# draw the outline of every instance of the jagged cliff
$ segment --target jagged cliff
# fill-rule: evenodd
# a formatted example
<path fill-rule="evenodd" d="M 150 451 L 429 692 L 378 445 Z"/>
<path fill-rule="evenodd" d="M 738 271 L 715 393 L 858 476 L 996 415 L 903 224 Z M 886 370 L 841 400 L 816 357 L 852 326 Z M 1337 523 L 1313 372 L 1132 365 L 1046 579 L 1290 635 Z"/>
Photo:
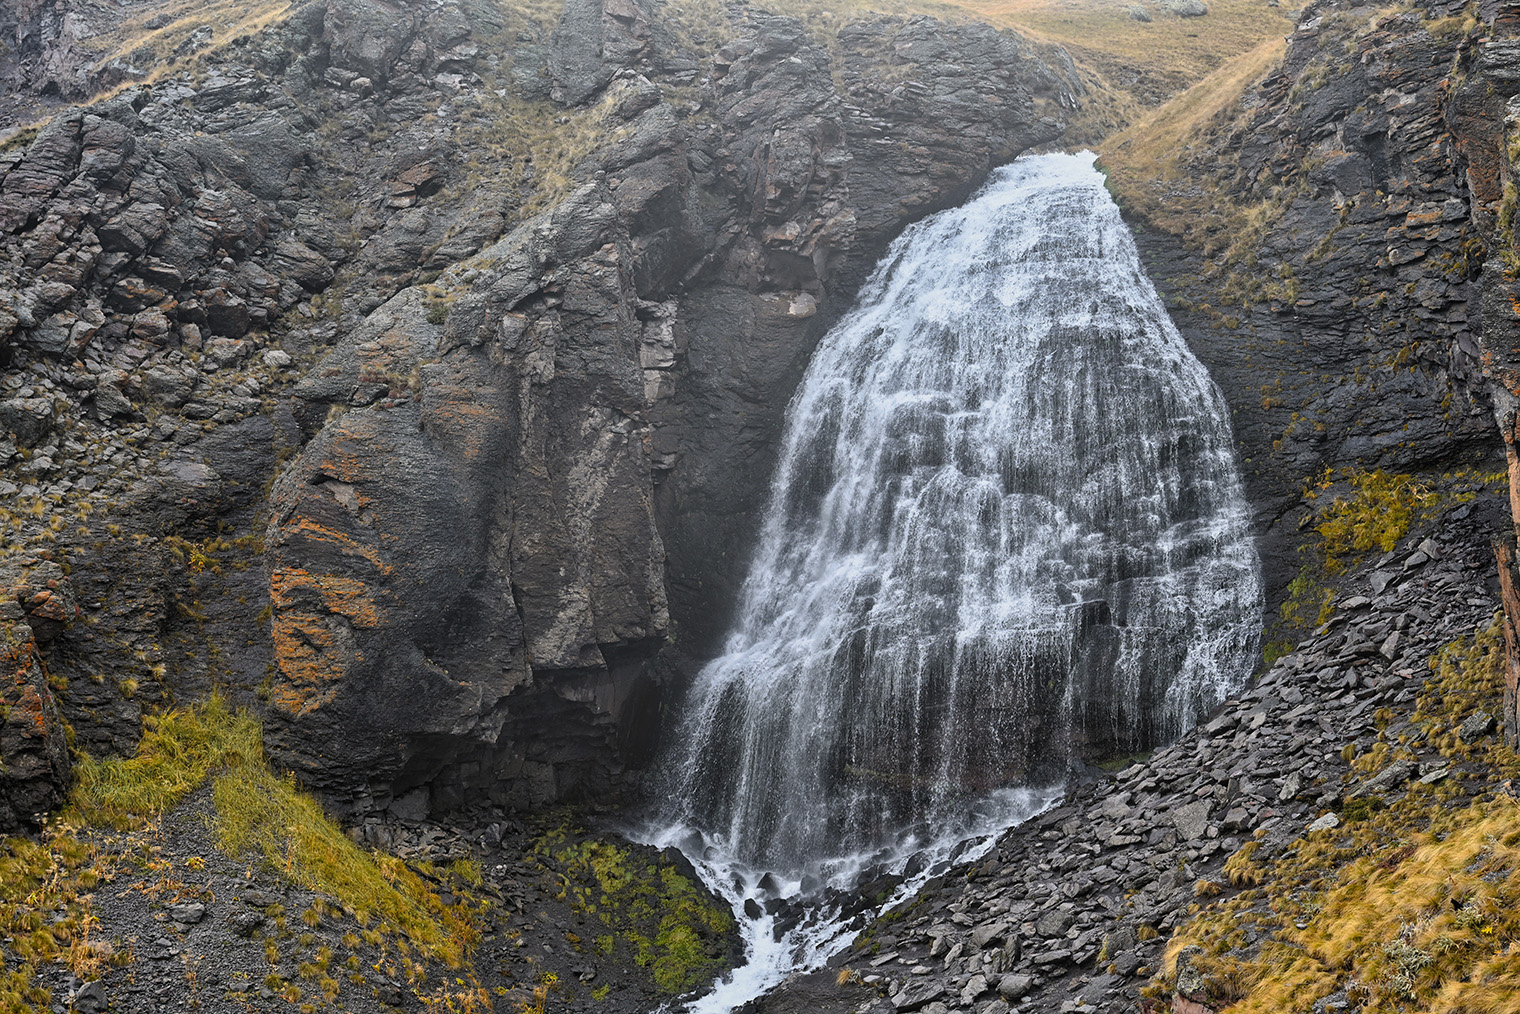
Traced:
<path fill-rule="evenodd" d="M 1273 584 L 1282 589 L 1304 562 L 1299 547 L 1308 505 L 1296 490 L 1353 469 L 1411 473 L 1433 480 L 1462 468 L 1493 469 L 1513 460 L 1516 327 L 1514 207 L 1510 103 L 1516 92 L 1516 9 L 1506 4 L 1449 4 L 1393 11 L 1348 3 L 1315 3 L 1306 8 L 1277 66 L 1173 156 L 1168 172 L 1145 179 L 1135 170 L 1158 166 L 1131 158 L 1127 147 L 1144 144 L 1134 129 L 1108 146 L 1120 193 L 1128 194 L 1178 323 L 1232 397 L 1248 482 L 1259 504 Z M 1513 534 L 1499 529 L 1501 572 L 1515 584 Z M 1512 674 L 1509 727 L 1515 728 Z"/>
<path fill-rule="evenodd" d="M 130 750 L 143 704 L 192 699 L 214 682 L 264 699 L 275 754 L 342 810 L 422 813 L 482 791 L 519 806 L 620 791 L 622 770 L 646 760 L 658 722 L 670 641 L 700 657 L 723 631 L 783 407 L 812 346 L 889 238 L 914 218 L 962 199 L 992 166 L 1057 135 L 1081 88 L 1068 61 L 985 27 L 881 16 L 841 26 L 828 48 L 791 20 L 736 8 L 716 39 L 640 6 L 572 2 L 556 24 L 488 2 L 409 7 L 334 1 L 297 7 L 255 34 L 220 38 L 189 68 L 13 135 L 0 158 L 4 227 L 5 487 L 22 508 L 9 514 L 7 603 L 18 698 L 9 776 L 14 821 L 44 810 L 63 782 L 62 719 L 91 750 Z M 12 78 L 55 82 L 71 58 L 51 6 L 21 9 Z"/>

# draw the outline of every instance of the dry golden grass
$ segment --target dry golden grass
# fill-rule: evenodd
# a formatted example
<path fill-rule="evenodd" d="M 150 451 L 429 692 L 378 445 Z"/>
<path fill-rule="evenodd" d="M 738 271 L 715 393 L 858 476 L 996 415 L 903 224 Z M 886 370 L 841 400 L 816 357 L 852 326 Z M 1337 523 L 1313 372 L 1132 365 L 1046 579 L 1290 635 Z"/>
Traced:
<path fill-rule="evenodd" d="M 1139 74 L 1143 80 L 1118 87 L 1136 87 L 1152 100 L 1175 93 L 1218 70 L 1227 70 L 1241 57 L 1273 38 L 1281 45 L 1281 36 L 1292 28 L 1285 11 L 1260 0 L 1208 0 L 1209 15 L 1186 19 L 1170 13 L 1152 0 L 952 0 L 952 6 L 997 26 L 1012 28 L 1066 48 L 1079 61 L 1117 84 Z M 1128 10 L 1135 6 L 1145 7 L 1154 19 L 1149 23 L 1134 20 Z"/>
<path fill-rule="evenodd" d="M 101 56 L 101 65 L 119 59 L 147 63 L 147 82 L 157 80 L 172 69 L 174 52 L 201 28 L 210 27 L 213 33 L 211 40 L 198 55 L 213 51 L 240 37 L 253 35 L 275 24 L 289 12 L 292 6 L 291 0 L 175 0 L 134 16 L 123 22 L 112 35 L 118 42 Z"/>
<path fill-rule="evenodd" d="M 97 79 L 118 82 L 93 93 L 88 102 L 103 102 L 135 86 L 158 83 L 175 73 L 195 69 L 202 58 L 216 53 L 238 40 L 249 38 L 280 23 L 299 4 L 299 0 L 164 0 L 152 6 L 141 5 L 141 9 L 78 44 L 91 57 Z M 16 143 L 18 135 L 29 143 L 30 128 L 48 122 L 46 116 L 21 130 L 0 131 L 0 152 Z M 197 31 L 208 28 L 212 33 L 192 51 L 185 45 Z"/>
<path fill-rule="evenodd" d="M 1164 964 L 1171 971 L 1184 947 L 1199 946 L 1205 953 L 1194 963 L 1208 978 L 1212 1003 L 1234 1014 L 1282 1014 L 1306 1010 L 1317 999 L 1343 989 L 1365 1014 L 1516 1014 L 1520 1007 L 1520 861 L 1520 803 L 1502 787 L 1520 771 L 1520 759 L 1496 737 L 1464 744 L 1453 731 L 1475 710 L 1492 706 L 1503 690 L 1504 647 L 1497 622 L 1469 637 L 1457 640 L 1430 659 L 1433 675 L 1413 717 L 1445 756 L 1477 763 L 1490 775 L 1486 790 L 1467 798 L 1451 778 L 1435 786 L 1413 786 L 1407 796 L 1387 805 L 1345 806 L 1341 828 L 1296 840 L 1270 862 L 1261 860 L 1257 843 L 1248 843 L 1225 864 L 1232 884 L 1248 888 L 1235 896 L 1202 906 L 1170 939 Z M 1368 776 L 1405 748 L 1386 736 L 1354 764 L 1360 775 Z"/>
<path fill-rule="evenodd" d="M 438 873 L 423 863 L 416 870 L 394 857 L 362 850 L 291 778 L 272 773 L 264 757 L 259 722 L 214 696 L 194 707 L 175 709 L 145 721 L 146 731 L 134 756 L 100 761 L 81 756 L 69 806 L 51 822 L 39 842 L 18 836 L 0 839 L 0 932 L 19 963 L 0 972 L 0 1012 L 32 1009 L 47 998 L 34 979 L 41 964 L 60 961 L 82 976 L 106 960 L 90 941 L 100 925 L 92 912 L 92 892 L 134 857 L 157 854 L 152 842 L 161 817 L 211 779 L 214 809 L 211 830 L 224 853 L 265 863 L 289 880 L 335 900 L 321 910 L 349 913 L 374 944 L 405 957 L 412 952 L 455 968 L 465 967 L 480 933 L 477 909 L 470 904 L 445 905 L 420 874 Z M 450 871 L 462 882 L 478 886 L 483 881 L 477 864 L 456 864 Z M 168 870 L 169 864 L 159 856 L 147 868 Z"/>
<path fill-rule="evenodd" d="M 1253 236 L 1270 218 L 1266 207 L 1225 209 L 1225 214 L 1240 221 L 1221 222 L 1218 200 L 1187 173 L 1187 161 L 1198 139 L 1208 127 L 1226 123 L 1237 111 L 1241 97 L 1277 66 L 1286 48 L 1285 40 L 1278 35 L 1260 41 L 1130 127 L 1104 141 L 1100 148 L 1100 164 L 1109 176 L 1110 186 L 1131 210 L 1143 214 L 1151 223 L 1187 238 L 1201 241 L 1214 235 Z"/>

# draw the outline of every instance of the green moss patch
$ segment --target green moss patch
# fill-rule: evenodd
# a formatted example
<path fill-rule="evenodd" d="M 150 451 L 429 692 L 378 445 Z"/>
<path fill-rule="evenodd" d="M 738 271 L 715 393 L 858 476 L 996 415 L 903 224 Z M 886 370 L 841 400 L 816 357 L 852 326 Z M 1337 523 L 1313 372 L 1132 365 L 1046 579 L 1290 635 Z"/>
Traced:
<path fill-rule="evenodd" d="M 605 956 L 623 955 L 651 972 L 654 982 L 662 993 L 677 995 L 710 981 L 731 966 L 731 943 L 735 925 L 731 912 L 667 859 L 652 850 L 624 845 L 562 825 L 540 837 L 532 854 L 561 888 L 561 898 L 575 911 L 592 919 L 603 930 L 589 941 L 578 938 L 570 942 L 579 950 L 591 948 Z"/>

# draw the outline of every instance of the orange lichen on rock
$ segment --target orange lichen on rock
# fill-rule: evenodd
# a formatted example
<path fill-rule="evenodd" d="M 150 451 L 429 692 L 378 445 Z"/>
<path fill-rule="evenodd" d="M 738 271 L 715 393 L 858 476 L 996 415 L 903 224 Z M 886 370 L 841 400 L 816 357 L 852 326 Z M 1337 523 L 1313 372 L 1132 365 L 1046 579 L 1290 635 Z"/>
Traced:
<path fill-rule="evenodd" d="M 500 414 L 498 410 L 465 397 L 453 398 L 430 405 L 425 420 L 426 428 L 447 442 L 451 450 L 459 454 L 465 461 L 473 462 L 483 454 L 486 446 L 486 437 L 492 426 L 499 424 Z M 468 396 L 474 392 L 464 391 L 460 394 Z"/>
<path fill-rule="evenodd" d="M 330 688 L 318 692 L 294 686 L 282 686 L 271 690 L 270 702 L 273 707 L 292 717 L 298 718 L 312 714 L 331 702 L 337 695 L 337 690 Z"/>
<path fill-rule="evenodd" d="M 358 659 L 358 654 L 340 642 L 327 618 L 309 613 L 276 614 L 272 626 L 272 638 L 278 667 L 287 682 L 272 691 L 271 701 L 275 706 L 293 715 L 305 714 L 330 700 L 335 692 L 329 689 L 312 692 L 314 688 L 327 686 L 345 678 L 348 673 L 348 661 Z"/>
<path fill-rule="evenodd" d="M 33 824 L 61 802 L 69 779 L 70 764 L 66 744 L 66 728 L 57 709 L 32 629 L 24 623 L 0 623 L 0 829 L 8 830 L 19 824 Z"/>
<path fill-rule="evenodd" d="M 326 612 L 343 616 L 355 627 L 374 628 L 380 626 L 381 612 L 376 602 L 375 590 L 363 581 L 334 575 L 314 575 L 301 568 L 277 568 L 270 577 L 271 603 L 276 610 L 282 612 L 319 607 Z"/>

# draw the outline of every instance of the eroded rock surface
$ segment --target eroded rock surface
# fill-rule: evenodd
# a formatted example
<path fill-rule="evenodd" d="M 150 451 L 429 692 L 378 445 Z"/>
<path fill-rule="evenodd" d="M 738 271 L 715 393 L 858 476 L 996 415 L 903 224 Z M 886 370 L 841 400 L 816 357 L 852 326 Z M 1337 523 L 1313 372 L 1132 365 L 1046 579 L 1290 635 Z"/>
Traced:
<path fill-rule="evenodd" d="M 274 490 L 271 560 L 279 676 L 271 698 L 280 756 L 363 810 L 427 786 L 434 805 L 453 805 L 473 791 L 525 806 L 605 791 L 650 756 L 662 692 L 654 661 L 674 632 L 699 654 L 722 632 L 769 469 L 783 407 L 823 326 L 840 312 L 874 257 L 905 222 L 962 198 L 994 164 L 1060 130 L 1036 111 L 1036 91 L 1069 106 L 1072 88 L 1012 36 L 918 20 L 877 19 L 844 30 L 834 59 L 793 20 L 756 15 L 718 55 L 692 110 L 666 100 L 654 82 L 688 78 L 643 9 L 572 5 L 555 35 L 548 64 L 557 102 L 605 104 L 611 141 L 585 160 L 567 197 L 439 279 L 427 295 L 403 291 L 320 361 L 294 391 L 318 410 L 340 407 Z M 868 63 L 891 51 L 911 85 L 888 91 L 869 83 Z M 596 51 L 579 20 L 589 17 L 607 33 Z M 833 84 L 836 58 L 847 82 L 844 95 Z"/>

